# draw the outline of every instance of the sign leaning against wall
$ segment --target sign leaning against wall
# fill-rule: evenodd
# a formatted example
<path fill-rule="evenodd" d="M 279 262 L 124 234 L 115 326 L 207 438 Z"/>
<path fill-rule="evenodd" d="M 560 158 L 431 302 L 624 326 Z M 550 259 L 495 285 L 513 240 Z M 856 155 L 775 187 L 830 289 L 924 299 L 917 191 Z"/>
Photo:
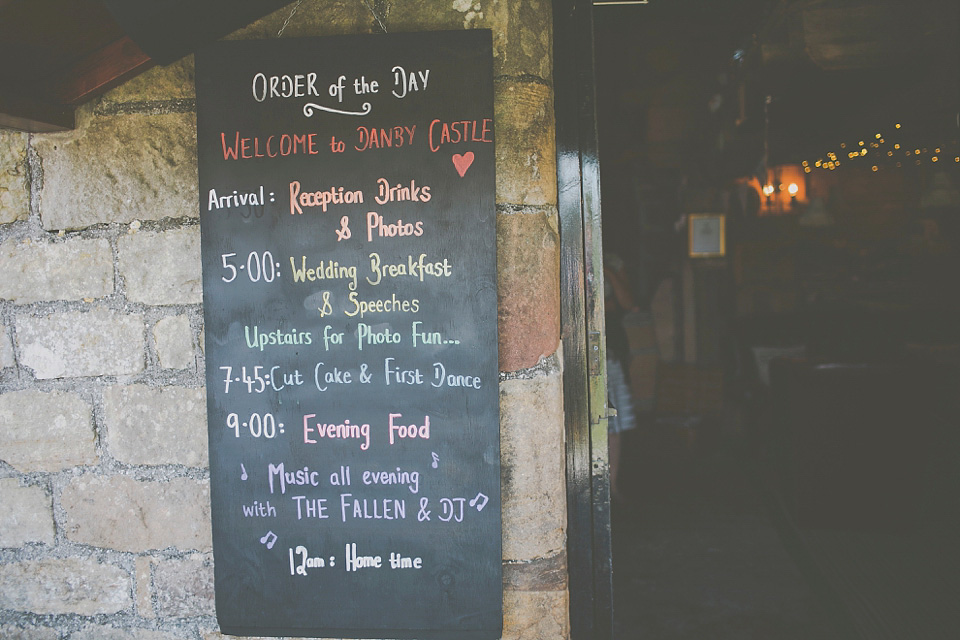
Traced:
<path fill-rule="evenodd" d="M 397 638 L 500 638 L 502 622 L 500 463 L 499 444 L 492 40 L 489 30 L 218 43 L 196 55 L 198 141 L 211 488 L 217 615 L 222 632 L 231 634 Z"/>

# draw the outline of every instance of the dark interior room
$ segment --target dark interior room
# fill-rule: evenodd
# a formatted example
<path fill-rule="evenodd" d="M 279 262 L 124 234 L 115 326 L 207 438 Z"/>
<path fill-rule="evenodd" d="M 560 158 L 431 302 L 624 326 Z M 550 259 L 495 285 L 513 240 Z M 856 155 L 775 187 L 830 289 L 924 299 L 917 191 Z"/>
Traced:
<path fill-rule="evenodd" d="M 595 5 L 594 20 L 605 274 L 628 287 L 627 296 L 607 294 L 607 344 L 627 375 L 635 425 L 617 437 L 613 505 L 615 638 L 739 638 L 953 638 L 960 623 L 960 518 L 960 324 L 958 234 L 960 215 L 960 7 L 954 1 L 778 0 L 651 0 L 634 4 Z"/>

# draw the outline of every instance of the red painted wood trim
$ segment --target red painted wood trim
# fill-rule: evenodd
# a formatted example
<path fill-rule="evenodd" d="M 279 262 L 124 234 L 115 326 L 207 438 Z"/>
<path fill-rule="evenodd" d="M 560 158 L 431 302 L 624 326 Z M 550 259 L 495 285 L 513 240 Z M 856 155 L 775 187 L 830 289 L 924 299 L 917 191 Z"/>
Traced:
<path fill-rule="evenodd" d="M 153 61 L 128 37 L 122 37 L 83 59 L 69 68 L 57 74 L 54 79 L 48 86 L 47 92 L 59 103 L 67 105 L 78 105 L 102 94 L 155 65 Z"/>

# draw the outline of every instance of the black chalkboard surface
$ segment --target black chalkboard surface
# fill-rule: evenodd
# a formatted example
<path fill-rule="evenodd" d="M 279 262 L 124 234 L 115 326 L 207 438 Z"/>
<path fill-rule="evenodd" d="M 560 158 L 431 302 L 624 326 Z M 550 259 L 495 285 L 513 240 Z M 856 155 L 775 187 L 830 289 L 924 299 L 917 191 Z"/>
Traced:
<path fill-rule="evenodd" d="M 217 616 L 222 631 L 229 634 L 369 638 L 500 638 L 502 612 L 492 40 L 489 30 L 217 43 L 196 55 L 198 138 L 211 489 Z"/>

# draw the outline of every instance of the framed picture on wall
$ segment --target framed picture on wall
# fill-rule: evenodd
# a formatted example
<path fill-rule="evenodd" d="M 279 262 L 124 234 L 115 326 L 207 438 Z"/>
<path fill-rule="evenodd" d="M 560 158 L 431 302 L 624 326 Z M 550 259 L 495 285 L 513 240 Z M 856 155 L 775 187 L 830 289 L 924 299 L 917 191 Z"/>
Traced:
<path fill-rule="evenodd" d="M 688 253 L 690 257 L 720 257 L 725 256 L 725 214 L 701 213 L 688 215 Z"/>

